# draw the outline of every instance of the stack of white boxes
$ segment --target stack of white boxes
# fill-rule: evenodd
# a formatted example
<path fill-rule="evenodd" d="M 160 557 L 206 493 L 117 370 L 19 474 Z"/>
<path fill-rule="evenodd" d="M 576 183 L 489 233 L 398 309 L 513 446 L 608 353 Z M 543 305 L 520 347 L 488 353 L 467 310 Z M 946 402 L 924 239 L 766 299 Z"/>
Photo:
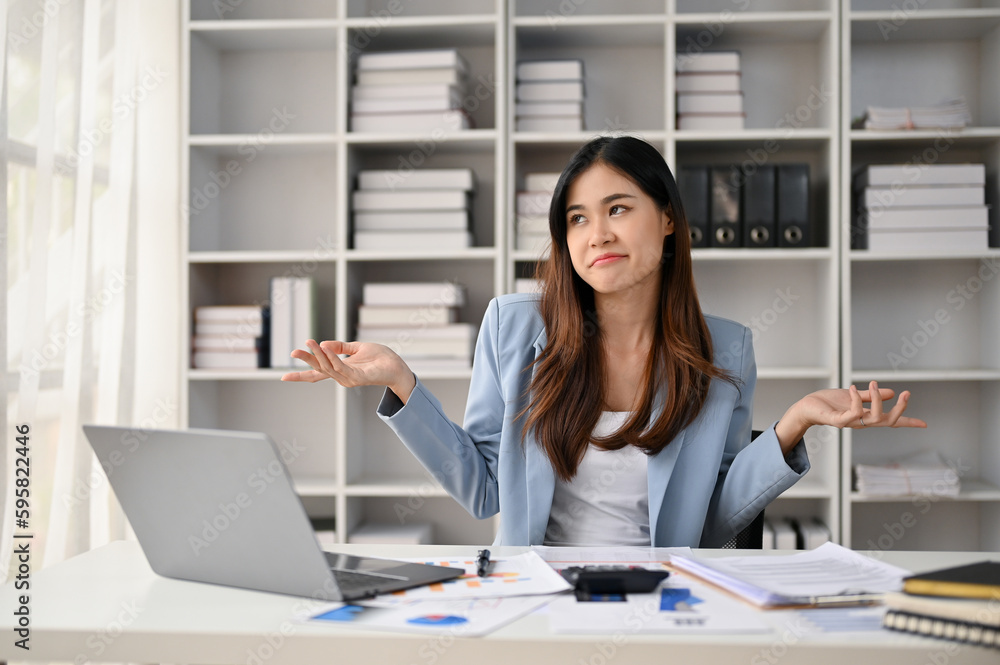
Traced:
<path fill-rule="evenodd" d="M 583 63 L 579 60 L 520 61 L 517 66 L 517 77 L 515 114 L 516 132 L 565 132 L 580 131 L 584 129 L 583 114 L 584 86 L 583 79 Z"/>
<path fill-rule="evenodd" d="M 858 204 L 858 212 L 852 231 L 852 248 L 883 252 L 956 251 L 985 252 L 989 243 L 988 207 L 985 203 L 985 164 L 965 163 L 961 164 L 896 164 L 868 166 L 859 173 L 854 183 Z"/>
<path fill-rule="evenodd" d="M 718 51 L 720 52 L 678 53 L 676 63 L 677 123 L 678 130 L 740 130 L 744 128 L 745 120 L 741 82 L 741 62 L 740 53 L 736 51 Z"/>

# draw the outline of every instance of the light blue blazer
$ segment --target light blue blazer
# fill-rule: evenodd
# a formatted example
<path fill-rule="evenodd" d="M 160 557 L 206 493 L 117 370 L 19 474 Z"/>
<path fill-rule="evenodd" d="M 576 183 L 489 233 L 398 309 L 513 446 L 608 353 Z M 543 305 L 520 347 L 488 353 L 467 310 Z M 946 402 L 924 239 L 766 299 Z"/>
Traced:
<path fill-rule="evenodd" d="M 526 390 L 532 377 L 527 369 L 546 344 L 546 333 L 535 295 L 514 294 L 491 300 L 479 333 L 463 428 L 449 420 L 437 400 L 419 380 L 405 405 L 388 389 L 376 411 L 407 447 L 456 500 L 478 519 L 501 514 L 495 545 L 542 545 L 556 481 L 552 466 L 532 435 L 522 438 L 522 420 L 516 417 L 526 406 Z M 752 520 L 765 506 L 804 475 L 810 466 L 801 440 L 786 457 L 782 455 L 773 425 L 751 443 L 752 399 L 757 375 L 749 328 L 725 319 L 706 316 L 715 351 L 715 364 L 740 378 L 741 390 L 724 381 L 712 380 L 706 402 L 696 419 L 659 453 L 648 458 L 648 502 L 652 546 L 720 547 Z"/>

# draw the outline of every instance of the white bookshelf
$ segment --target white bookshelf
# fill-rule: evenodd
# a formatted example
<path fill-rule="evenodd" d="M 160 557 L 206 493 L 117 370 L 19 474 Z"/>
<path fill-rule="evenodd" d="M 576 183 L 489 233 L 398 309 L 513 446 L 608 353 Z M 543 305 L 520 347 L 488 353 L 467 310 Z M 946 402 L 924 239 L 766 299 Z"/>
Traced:
<path fill-rule="evenodd" d="M 696 249 L 694 268 L 703 309 L 754 327 L 759 374 L 753 426 L 765 428 L 794 400 L 811 391 L 869 378 L 906 381 L 930 421 L 947 407 L 975 415 L 953 424 L 963 441 L 959 448 L 982 471 L 956 504 L 935 504 L 927 529 L 944 525 L 963 534 L 956 542 L 969 549 L 1000 547 L 1000 446 L 996 442 L 1000 361 L 987 342 L 999 327 L 997 294 L 973 304 L 974 318 L 955 327 L 963 357 L 938 354 L 900 374 L 868 354 L 874 338 L 891 341 L 897 332 L 890 310 L 906 324 L 926 297 L 918 284 L 953 279 L 985 256 L 880 257 L 851 252 L 843 227 L 849 217 L 851 166 L 883 154 L 904 155 L 939 136 L 933 132 L 867 134 L 850 129 L 850 115 L 871 91 L 895 103 L 893 85 L 878 86 L 879 70 L 889 61 L 910 88 L 920 69 L 908 61 L 929 38 L 935 66 L 920 78 L 965 93 L 975 108 L 976 126 L 952 138 L 948 159 L 976 157 L 990 165 L 988 200 L 996 205 L 1000 139 L 1000 103 L 995 71 L 1000 10 L 988 4 L 951 8 L 945 0 L 930 0 L 902 30 L 927 31 L 902 44 L 876 41 L 871 27 L 892 14 L 891 2 L 845 5 L 832 1 L 645 0 L 570 2 L 559 0 L 303 0 L 220 3 L 187 0 L 181 40 L 185 59 L 183 181 L 186 185 L 184 303 L 189 315 L 194 306 L 264 302 L 270 276 L 305 273 L 316 279 L 320 337 L 353 339 L 364 282 L 459 280 L 469 291 L 459 319 L 478 324 L 490 298 L 513 290 L 515 278 L 529 276 L 538 255 L 514 249 L 514 199 L 528 172 L 560 171 L 576 148 L 599 132 L 628 132 L 653 142 L 674 169 L 687 165 L 809 163 L 813 246 L 800 249 Z M 436 542 L 463 544 L 491 542 L 498 520 L 475 520 L 462 510 L 373 413 L 382 391 L 280 383 L 281 370 L 188 370 L 184 370 L 183 419 L 190 426 L 261 430 L 300 449 L 289 466 L 310 515 L 335 518 L 339 543 L 362 521 L 432 522 Z M 466 250 L 437 252 L 363 251 L 352 249 L 350 199 L 358 170 L 408 168 L 472 168 L 478 184 L 472 207 L 474 245 Z M 456 47 L 471 66 L 466 107 L 476 128 L 435 135 L 348 132 L 348 104 L 354 59 L 363 52 Z M 937 442 L 932 433 L 886 433 L 887 445 L 873 448 L 868 437 L 822 428 L 808 434 L 811 474 L 769 507 L 768 514 L 821 518 L 842 543 L 864 543 L 897 503 L 856 497 L 849 480 L 852 459 L 870 460 L 908 445 Z M 675 127 L 674 54 L 696 46 L 710 50 L 740 50 L 747 129 L 730 132 L 678 131 Z M 585 62 L 585 131 L 568 133 L 514 132 L 514 70 L 518 59 L 579 58 Z M 461 423 L 470 379 L 468 370 L 420 373 L 451 417 Z M 942 543 L 920 529 L 905 544 Z M 950 73 L 959 61 L 971 63 L 972 72 Z M 782 292 L 795 299 L 775 308 Z"/>
<path fill-rule="evenodd" d="M 997 232 L 998 171 L 1000 167 L 1000 86 L 994 74 L 1000 62 L 1000 3 L 941 0 L 922 4 L 919 10 L 899 14 L 889 1 L 856 1 L 842 7 L 841 69 L 843 97 L 841 111 L 842 191 L 842 378 L 862 387 L 874 378 L 883 387 L 912 390 L 911 411 L 929 422 L 927 431 L 844 431 L 841 491 L 844 544 L 860 549 L 927 549 L 944 543 L 955 549 L 995 551 L 1000 548 L 1000 419 L 1000 356 L 995 345 L 1000 325 L 1000 288 L 986 280 L 971 298 L 957 296 L 953 289 L 977 278 L 980 268 L 998 260 L 996 248 L 972 253 L 918 252 L 902 255 L 850 250 L 851 174 L 872 163 L 985 163 L 993 242 Z M 856 463 L 881 463 L 923 449 L 937 450 L 954 463 L 963 486 L 956 500 L 931 495 L 894 498 L 866 497 L 853 490 L 852 469 Z M 971 109 L 973 125 L 960 131 L 875 132 L 850 128 L 852 119 L 862 114 L 866 105 L 901 106 L 933 103 L 964 95 Z"/>

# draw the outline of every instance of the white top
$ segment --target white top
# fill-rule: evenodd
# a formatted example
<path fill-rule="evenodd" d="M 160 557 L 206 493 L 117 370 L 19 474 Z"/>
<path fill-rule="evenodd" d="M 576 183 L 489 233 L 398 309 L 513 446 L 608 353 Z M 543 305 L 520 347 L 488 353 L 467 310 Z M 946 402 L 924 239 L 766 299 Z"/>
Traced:
<path fill-rule="evenodd" d="M 568 482 L 557 479 L 543 544 L 557 546 L 647 546 L 651 544 L 649 524 L 647 478 L 647 455 L 633 446 L 627 446 L 614 452 L 599 448 L 590 443 L 574 477 Z M 626 412 L 603 411 L 593 432 L 594 438 L 606 436 L 620 429 L 630 414 Z"/>

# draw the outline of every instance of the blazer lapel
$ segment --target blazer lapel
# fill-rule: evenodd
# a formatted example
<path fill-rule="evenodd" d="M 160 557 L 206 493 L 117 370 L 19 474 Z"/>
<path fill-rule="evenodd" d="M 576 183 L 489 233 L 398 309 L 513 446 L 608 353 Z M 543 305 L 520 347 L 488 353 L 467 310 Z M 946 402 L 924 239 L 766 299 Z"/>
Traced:
<path fill-rule="evenodd" d="M 687 429 L 680 432 L 675 439 L 657 454 L 648 458 L 647 465 L 647 477 L 648 505 L 651 543 L 653 546 L 666 541 L 660 530 L 665 529 L 666 525 L 660 522 L 667 488 L 683 444 Z M 657 392 L 657 398 L 654 403 L 650 423 L 654 422 L 660 417 L 666 397 L 667 390 L 666 386 L 660 386 Z"/>
<path fill-rule="evenodd" d="M 532 434 L 529 433 L 524 441 L 526 460 L 525 475 L 528 513 L 527 518 L 529 543 L 533 545 L 543 544 L 554 493 L 555 477 L 552 465 Z M 535 356 L 536 360 L 548 340 L 544 328 L 534 342 Z M 531 372 L 534 377 L 535 366 Z"/>

